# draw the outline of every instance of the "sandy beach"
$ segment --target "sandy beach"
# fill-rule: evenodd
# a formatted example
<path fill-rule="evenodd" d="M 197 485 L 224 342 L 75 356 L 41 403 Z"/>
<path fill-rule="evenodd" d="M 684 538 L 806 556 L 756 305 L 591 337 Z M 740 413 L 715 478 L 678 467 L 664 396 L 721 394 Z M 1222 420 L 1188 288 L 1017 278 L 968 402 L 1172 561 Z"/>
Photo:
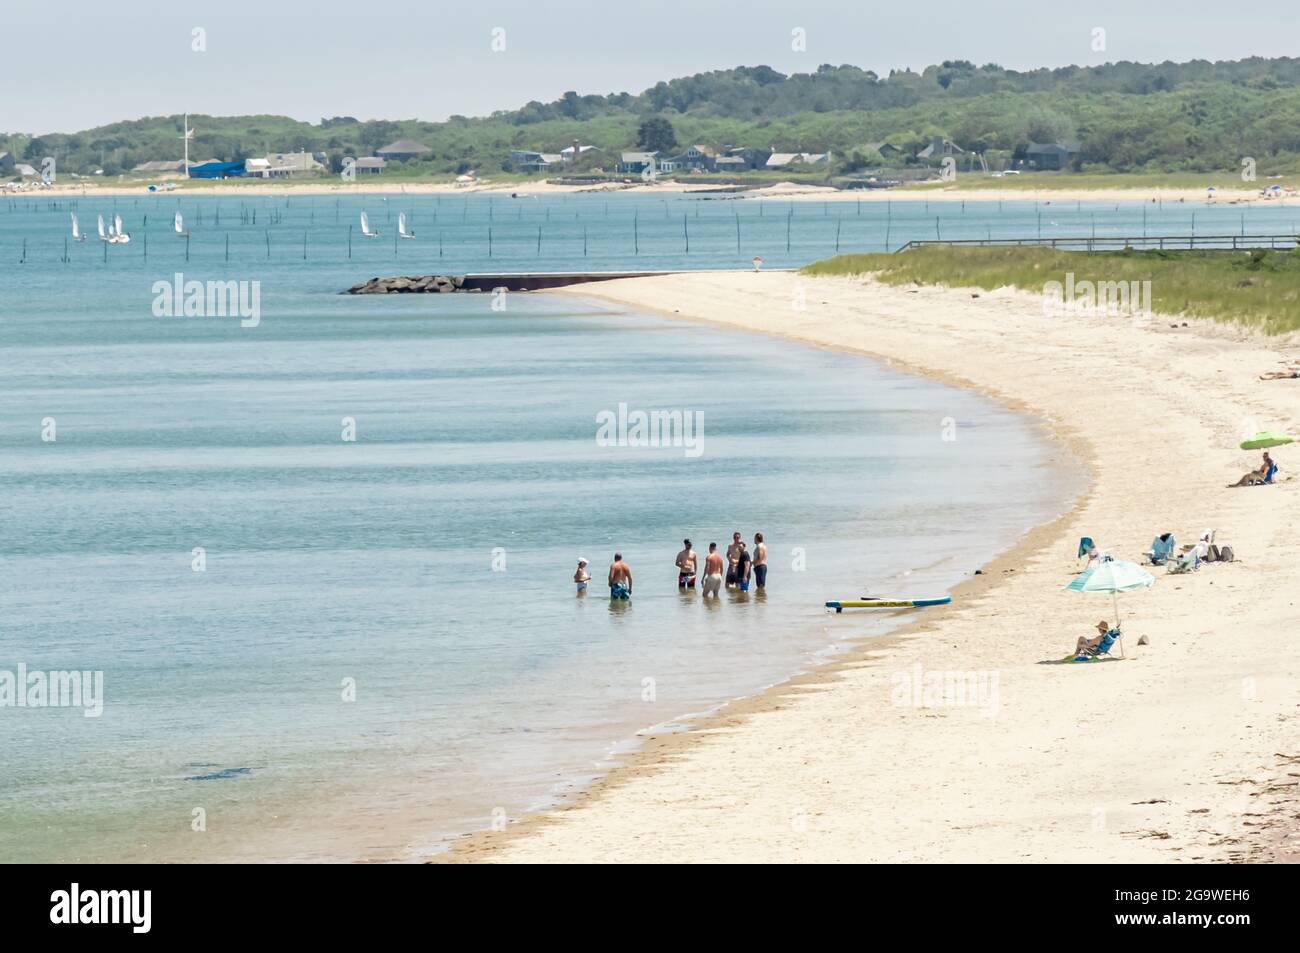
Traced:
<path fill-rule="evenodd" d="M 1296 339 L 1269 339 L 1221 325 L 1158 316 L 1146 327 L 1121 317 L 1045 317 L 1039 297 L 1021 292 L 886 287 L 864 279 L 809 279 L 794 273 L 715 272 L 614 281 L 569 291 L 633 310 L 648 310 L 867 354 L 922 375 L 977 389 L 1045 421 L 1062 448 L 1089 471 L 1090 488 L 1071 512 L 1033 532 L 956 591 L 953 606 L 920 614 L 908 628 L 815 672 L 728 707 L 690 733 L 654 737 L 622 766 L 563 808 L 460 840 L 444 862 L 1062 862 L 1295 861 L 1300 843 L 1300 657 L 1293 640 L 1300 623 L 1295 566 L 1300 565 L 1299 452 L 1282 447 L 1280 486 L 1226 489 L 1260 457 L 1236 448 L 1244 431 L 1294 429 L 1300 421 L 1300 382 L 1258 380 L 1300 352 Z M 1127 661 L 1055 665 L 1099 619 L 1113 620 L 1110 598 L 1061 591 L 1078 570 L 1076 542 L 1086 534 L 1117 558 L 1138 561 L 1156 533 L 1170 531 L 1189 544 L 1209 527 L 1238 557 L 1179 577 L 1155 568 L 1155 587 L 1120 597 Z M 975 677 L 996 690 L 979 704 L 949 704 L 912 689 L 944 673 Z M 827 620 L 848 638 L 859 621 L 847 613 Z"/>

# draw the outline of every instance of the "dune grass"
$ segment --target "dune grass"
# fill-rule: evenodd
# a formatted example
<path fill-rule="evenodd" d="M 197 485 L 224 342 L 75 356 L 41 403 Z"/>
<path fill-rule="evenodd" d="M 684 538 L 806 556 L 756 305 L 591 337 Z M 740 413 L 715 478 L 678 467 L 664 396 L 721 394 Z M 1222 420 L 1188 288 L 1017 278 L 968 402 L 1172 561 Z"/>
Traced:
<path fill-rule="evenodd" d="M 848 254 L 816 262 L 800 270 L 810 276 L 870 274 L 891 286 L 912 283 L 991 290 L 1006 286 L 1041 294 L 1047 281 L 1065 282 L 1070 272 L 1076 281 L 1113 282 L 1150 281 L 1153 312 L 1204 318 L 1251 327 L 1272 335 L 1300 330 L 1300 251 L 1147 251 L 1081 252 L 1032 247 L 998 248 L 958 248 L 937 246 L 895 254 Z"/>

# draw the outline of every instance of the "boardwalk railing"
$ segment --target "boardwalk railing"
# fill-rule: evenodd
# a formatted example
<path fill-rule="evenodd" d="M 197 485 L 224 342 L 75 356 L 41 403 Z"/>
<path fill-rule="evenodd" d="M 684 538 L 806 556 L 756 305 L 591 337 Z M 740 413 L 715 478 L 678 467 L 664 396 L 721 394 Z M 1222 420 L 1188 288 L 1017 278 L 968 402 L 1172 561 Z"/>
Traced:
<path fill-rule="evenodd" d="M 911 240 L 896 250 L 901 253 L 912 249 L 933 246 L 995 247 L 1014 246 L 1037 246 L 1071 250 L 1100 251 L 1122 250 L 1129 247 L 1138 250 L 1248 249 L 1258 248 L 1291 249 L 1300 244 L 1300 236 L 1291 235 L 1208 235 L 1103 237 L 1099 236 L 1039 238 L 1003 238 L 944 240 Z"/>

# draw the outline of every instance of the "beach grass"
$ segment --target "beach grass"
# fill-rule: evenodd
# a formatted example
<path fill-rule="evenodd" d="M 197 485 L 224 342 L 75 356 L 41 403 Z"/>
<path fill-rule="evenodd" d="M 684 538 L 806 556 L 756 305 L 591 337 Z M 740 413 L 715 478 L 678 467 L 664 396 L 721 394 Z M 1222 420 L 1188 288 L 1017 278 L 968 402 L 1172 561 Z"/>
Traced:
<path fill-rule="evenodd" d="M 1300 330 L 1300 250 L 1287 251 L 1257 250 L 1152 251 L 1080 252 L 1021 246 L 1005 248 L 962 248 L 936 246 L 892 254 L 845 254 L 803 267 L 802 273 L 812 276 L 870 275 L 888 285 L 918 284 L 993 289 L 1008 287 L 1041 294 L 1047 282 L 1065 282 L 1068 273 L 1077 281 L 1112 282 L 1151 281 L 1151 309 L 1158 313 L 1203 318 L 1255 328 L 1271 335 Z"/>
<path fill-rule="evenodd" d="M 958 173 L 954 181 L 925 181 L 902 186 L 906 191 L 941 191 L 954 188 L 964 191 L 1049 191 L 1053 190 L 1086 191 L 1115 190 L 1205 190 L 1211 186 L 1220 191 L 1258 191 L 1272 184 L 1295 184 L 1300 176 L 1293 168 L 1281 171 L 1271 170 L 1267 176 L 1262 170 L 1254 181 L 1243 181 L 1239 169 L 1216 172 L 1126 173 L 1089 173 L 1037 171 L 998 177 L 978 172 Z"/>

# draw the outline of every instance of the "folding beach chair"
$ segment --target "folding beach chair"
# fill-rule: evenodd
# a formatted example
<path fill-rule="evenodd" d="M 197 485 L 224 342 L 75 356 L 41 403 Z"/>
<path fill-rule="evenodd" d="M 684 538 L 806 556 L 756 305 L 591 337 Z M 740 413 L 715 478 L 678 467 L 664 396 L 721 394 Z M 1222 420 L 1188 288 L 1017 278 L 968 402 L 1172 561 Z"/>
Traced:
<path fill-rule="evenodd" d="M 1149 563 L 1153 565 L 1162 565 L 1175 555 L 1176 541 L 1173 533 L 1164 533 L 1154 539 L 1149 550 L 1145 555 Z"/>
<path fill-rule="evenodd" d="M 1080 538 L 1076 559 L 1076 564 L 1078 559 L 1088 556 L 1090 559 L 1096 555 L 1096 550 L 1093 538 L 1084 536 Z"/>
<path fill-rule="evenodd" d="M 1114 658 L 1125 658 L 1122 641 L 1122 633 L 1119 627 L 1115 627 L 1108 630 L 1094 649 L 1085 649 L 1083 653 L 1074 657 L 1074 661 L 1089 661 L 1098 659 L 1103 656 Z M 1110 656 L 1110 650 L 1115 644 L 1119 645 L 1120 652 L 1119 656 Z"/>

